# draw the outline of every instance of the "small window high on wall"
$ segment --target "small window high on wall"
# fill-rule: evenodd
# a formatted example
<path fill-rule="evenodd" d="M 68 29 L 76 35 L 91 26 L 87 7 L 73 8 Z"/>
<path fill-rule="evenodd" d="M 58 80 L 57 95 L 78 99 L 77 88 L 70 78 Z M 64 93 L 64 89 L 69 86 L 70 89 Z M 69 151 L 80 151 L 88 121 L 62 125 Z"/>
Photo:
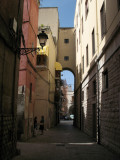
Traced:
<path fill-rule="evenodd" d="M 64 43 L 69 43 L 69 39 L 64 39 Z"/>
<path fill-rule="evenodd" d="M 64 61 L 69 61 L 69 56 L 64 56 Z"/>

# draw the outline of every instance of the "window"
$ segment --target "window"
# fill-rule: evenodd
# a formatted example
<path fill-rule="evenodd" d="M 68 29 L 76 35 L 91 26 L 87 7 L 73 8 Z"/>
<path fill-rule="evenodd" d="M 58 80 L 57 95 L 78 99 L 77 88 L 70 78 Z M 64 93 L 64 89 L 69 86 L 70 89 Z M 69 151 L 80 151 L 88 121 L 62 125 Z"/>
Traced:
<path fill-rule="evenodd" d="M 89 9 L 89 5 L 88 0 L 86 0 L 85 5 L 85 14 L 86 20 L 88 15 Z"/>
<path fill-rule="evenodd" d="M 101 21 L 101 38 L 103 39 L 105 35 L 106 31 L 106 18 L 105 11 L 105 7 L 104 2 L 103 4 L 100 11 Z"/>
<path fill-rule="evenodd" d="M 78 38 L 77 40 L 77 52 L 78 50 Z"/>
<path fill-rule="evenodd" d="M 82 20 L 82 34 L 84 30 L 83 25 L 83 16 L 81 22 Z"/>
<path fill-rule="evenodd" d="M 108 89 L 108 70 L 106 69 L 103 73 L 103 89 Z"/>
<path fill-rule="evenodd" d="M 60 71 L 57 71 L 56 69 L 55 74 L 56 77 L 60 77 Z"/>
<path fill-rule="evenodd" d="M 79 30 L 79 45 L 80 43 L 80 28 Z"/>
<path fill-rule="evenodd" d="M 92 55 L 96 54 L 95 53 L 95 35 L 94 30 L 93 28 L 92 35 Z"/>
<path fill-rule="evenodd" d="M 77 64 L 76 71 L 76 76 L 78 80 L 78 66 Z"/>
<path fill-rule="evenodd" d="M 86 66 L 88 66 L 89 62 L 88 50 L 88 46 L 87 44 L 86 51 Z"/>
<path fill-rule="evenodd" d="M 64 56 L 64 61 L 69 61 L 69 56 Z"/>
<path fill-rule="evenodd" d="M 29 102 L 32 102 L 32 83 L 30 83 L 30 89 L 29 98 Z"/>
<path fill-rule="evenodd" d="M 96 95 L 96 80 L 94 80 L 93 83 L 93 94 Z"/>
<path fill-rule="evenodd" d="M 86 97 L 88 100 L 89 96 L 89 87 L 87 87 L 86 90 Z"/>
<path fill-rule="evenodd" d="M 120 0 L 117 0 L 118 6 L 118 10 L 120 10 Z"/>
<path fill-rule="evenodd" d="M 81 79 L 81 70 L 82 72 L 81 67 L 81 62 L 79 66 L 80 77 Z"/>
<path fill-rule="evenodd" d="M 84 92 L 83 90 L 81 94 L 82 96 L 82 102 L 84 99 Z"/>
<path fill-rule="evenodd" d="M 69 39 L 64 39 L 64 43 L 69 43 Z"/>
<path fill-rule="evenodd" d="M 83 74 L 84 72 L 84 55 L 82 58 L 82 62 Z"/>
<path fill-rule="evenodd" d="M 36 64 L 39 65 L 43 65 L 47 66 L 47 56 L 45 55 L 37 55 L 37 60 Z"/>

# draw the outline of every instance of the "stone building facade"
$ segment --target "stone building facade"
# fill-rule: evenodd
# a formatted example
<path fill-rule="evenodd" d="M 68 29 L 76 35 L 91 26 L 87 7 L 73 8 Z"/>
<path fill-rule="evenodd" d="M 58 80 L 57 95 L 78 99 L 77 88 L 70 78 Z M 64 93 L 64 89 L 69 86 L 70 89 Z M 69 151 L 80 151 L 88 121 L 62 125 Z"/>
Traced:
<path fill-rule="evenodd" d="M 35 94 L 36 73 L 36 55 L 34 51 L 32 54 L 25 55 L 21 55 L 20 60 L 19 75 L 18 94 L 17 114 L 17 135 L 18 139 L 27 139 L 33 136 L 33 130 L 34 114 Z M 23 14 L 23 18 L 22 31 L 23 35 L 21 39 L 21 48 L 36 48 L 37 46 L 38 23 L 38 16 L 39 0 L 28 0 L 30 1 L 24 0 Z"/>
<path fill-rule="evenodd" d="M 17 141 L 16 134 L 16 119 L 17 101 L 18 81 L 19 61 L 19 52 L 17 52 L 17 50 L 20 46 L 21 35 L 22 27 L 22 22 L 23 4 L 23 0 L 17 1 L 12 0 L 10 1 L 0 1 L 0 159 L 3 160 L 7 160 L 12 158 L 16 153 L 16 145 Z"/>
<path fill-rule="evenodd" d="M 76 89 L 75 93 L 76 103 L 76 120 L 75 124 L 79 127 L 86 133 L 95 139 L 99 143 L 120 154 L 120 84 L 119 80 L 120 76 L 120 42 L 119 44 L 120 36 L 120 0 L 110 0 L 92 1 L 88 0 L 84 1 L 77 0 L 76 6 L 75 17 L 74 22 L 76 30 Z"/>

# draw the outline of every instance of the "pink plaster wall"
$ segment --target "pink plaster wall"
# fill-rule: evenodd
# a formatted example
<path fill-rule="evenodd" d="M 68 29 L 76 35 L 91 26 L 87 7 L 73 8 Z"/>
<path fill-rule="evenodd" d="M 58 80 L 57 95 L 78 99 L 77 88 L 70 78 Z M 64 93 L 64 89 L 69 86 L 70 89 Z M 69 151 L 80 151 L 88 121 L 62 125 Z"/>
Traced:
<path fill-rule="evenodd" d="M 23 18 L 23 22 L 22 29 L 25 41 L 26 48 L 38 47 L 37 46 L 37 40 L 38 24 L 38 9 L 37 0 L 24 0 Z M 27 85 L 28 88 L 29 86 L 30 85 L 28 84 L 33 83 L 33 87 L 34 86 L 35 80 L 32 79 L 34 78 L 27 78 L 29 77 L 27 73 L 25 71 L 29 70 L 32 74 L 35 79 L 35 74 L 33 70 L 29 65 L 27 61 L 27 57 L 25 56 L 21 56 L 20 61 L 20 65 L 19 82 L 19 86 L 23 85 Z M 30 60 L 34 67 L 35 67 L 36 63 L 36 56 L 34 53 L 34 58 L 30 53 L 28 56 Z M 21 48 L 24 48 L 23 43 L 21 43 Z M 34 91 L 34 87 L 33 88 Z"/>

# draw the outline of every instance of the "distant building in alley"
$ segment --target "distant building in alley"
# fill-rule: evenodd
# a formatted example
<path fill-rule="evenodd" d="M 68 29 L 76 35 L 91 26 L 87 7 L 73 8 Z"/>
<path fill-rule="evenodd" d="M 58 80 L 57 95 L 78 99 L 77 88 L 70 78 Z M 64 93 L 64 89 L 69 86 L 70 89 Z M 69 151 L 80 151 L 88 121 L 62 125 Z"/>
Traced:
<path fill-rule="evenodd" d="M 62 92 L 62 102 L 61 106 L 60 111 L 61 118 L 65 118 L 63 117 L 68 116 L 69 118 L 70 114 L 71 114 L 73 113 L 69 112 L 71 107 L 74 107 L 74 100 L 73 99 L 74 95 L 74 91 L 72 90 L 72 86 L 67 84 L 66 80 L 62 80 L 61 90 Z"/>
<path fill-rule="evenodd" d="M 26 139 L 32 137 L 33 133 L 33 128 L 34 114 L 35 94 L 36 73 L 36 55 L 34 51 L 32 54 L 24 55 L 20 57 L 19 79 L 18 96 L 17 115 L 18 124 L 17 125 L 17 133 L 18 139 Z M 29 0 L 31 1 L 24 0 L 23 19 L 22 30 L 23 36 L 21 40 L 22 41 L 21 46 L 23 48 L 36 48 L 37 46 L 38 23 L 38 19 L 39 1 L 37 0 Z"/>
<path fill-rule="evenodd" d="M 16 146 L 17 141 L 16 134 L 16 123 L 17 115 L 16 117 L 17 104 L 17 100 L 18 82 L 19 62 L 19 52 L 17 52 L 18 48 L 20 48 L 21 39 L 22 23 L 23 4 L 23 0 L 17 1 L 6 1 L 2 0 L 4 1 L 0 1 L 0 160 L 5 160 L 12 159 L 12 157 L 16 155 L 17 151 Z"/>
<path fill-rule="evenodd" d="M 104 145 L 120 154 L 120 80 L 119 82 L 120 76 L 120 0 L 102 0 L 98 1 L 88 0 L 83 1 L 81 0 L 77 0 L 76 5 L 74 24 L 76 31 L 76 79 L 75 100 L 76 126 L 82 129 L 86 133 L 95 139 L 99 143 Z"/>
<path fill-rule="evenodd" d="M 61 89 L 62 97 L 62 101 L 60 109 L 60 117 L 63 118 L 67 115 L 68 111 L 68 103 L 67 94 L 68 86 L 66 80 L 60 80 L 62 81 L 61 84 Z"/>
<path fill-rule="evenodd" d="M 67 93 L 68 105 L 67 104 L 68 110 L 68 115 L 70 115 L 69 111 L 71 106 L 74 104 L 73 98 L 74 94 L 74 90 L 73 92 L 72 87 L 71 85 L 68 85 Z"/>

